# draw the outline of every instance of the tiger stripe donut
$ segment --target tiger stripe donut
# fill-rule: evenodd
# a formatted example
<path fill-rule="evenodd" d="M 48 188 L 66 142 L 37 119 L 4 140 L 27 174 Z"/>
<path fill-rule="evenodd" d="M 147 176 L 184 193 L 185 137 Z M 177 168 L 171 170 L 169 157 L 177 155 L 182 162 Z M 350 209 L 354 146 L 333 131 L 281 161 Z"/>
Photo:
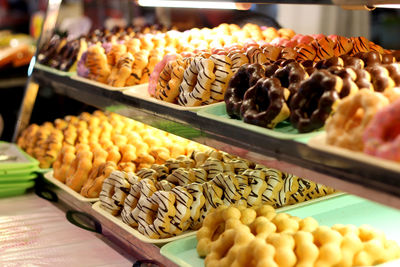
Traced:
<path fill-rule="evenodd" d="M 157 191 L 153 181 L 149 179 L 141 179 L 140 181 L 132 185 L 128 195 L 124 204 L 124 208 L 122 212 L 126 215 L 122 217 L 125 221 L 124 222 L 133 227 L 138 226 L 138 217 L 140 210 L 138 204 L 141 199 L 145 199 L 150 197 L 153 193 Z"/>
<path fill-rule="evenodd" d="M 118 215 L 122 208 L 126 197 L 129 192 L 130 188 L 130 184 L 128 181 L 127 176 L 130 174 L 119 171 L 114 171 L 103 181 L 102 191 L 100 192 L 99 199 L 104 209 L 113 215 Z"/>
<path fill-rule="evenodd" d="M 216 175 L 214 179 L 213 180 L 217 186 L 218 186 L 223 189 L 223 203 L 228 206 L 236 203 L 241 198 L 239 184 L 235 176 L 236 175 L 229 174 L 225 174 L 219 173 L 221 174 Z"/>
<path fill-rule="evenodd" d="M 156 191 L 151 197 L 147 198 L 140 199 L 138 205 L 139 212 L 138 217 L 138 231 L 150 238 L 164 238 L 169 237 L 172 235 L 170 231 L 171 223 L 171 218 L 175 217 L 176 211 L 174 205 L 175 200 L 175 196 L 172 192 L 162 191 Z"/>
<path fill-rule="evenodd" d="M 312 44 L 316 51 L 316 55 L 315 60 L 318 61 L 331 58 L 334 56 L 334 43 L 330 38 L 326 37 L 316 40 L 313 41 Z"/>
<path fill-rule="evenodd" d="M 178 104 L 185 106 L 199 106 L 210 98 L 211 94 L 211 84 L 215 81 L 214 66 L 214 62 L 210 59 L 206 58 L 196 57 L 191 63 L 188 71 L 193 73 L 191 74 L 187 74 L 191 77 L 197 75 L 196 80 L 196 84 L 191 88 L 192 84 L 186 84 L 185 74 L 188 72 L 185 69 L 184 80 L 185 83 L 181 84 L 180 88 L 180 92 L 178 100 Z"/>
<path fill-rule="evenodd" d="M 353 43 L 351 39 L 341 36 L 337 36 L 336 41 L 335 39 L 334 53 L 336 57 L 347 54 L 353 49 Z"/>
<path fill-rule="evenodd" d="M 133 55 L 135 59 L 132 66 L 132 71 L 130 75 L 126 81 L 125 86 L 130 86 L 135 85 L 139 83 L 144 69 L 147 66 L 149 53 L 147 50 L 140 50 Z"/>
<path fill-rule="evenodd" d="M 199 228 L 199 224 L 196 224 L 200 216 L 201 209 L 202 209 L 205 204 L 205 198 L 203 192 L 203 188 L 202 184 L 196 183 L 191 183 L 193 184 L 185 185 L 184 187 L 192 196 L 193 200 L 192 204 L 190 206 L 190 224 L 191 222 L 190 228 L 193 229 L 197 229 L 198 226 Z"/>
<path fill-rule="evenodd" d="M 210 88 L 211 94 L 210 98 L 211 102 L 218 102 L 224 100 L 224 95 L 230 79 L 232 77 L 233 73 L 231 70 L 232 63 L 231 59 L 227 56 L 223 55 L 213 55 L 209 58 L 214 62 L 215 70 L 215 79 L 212 83 Z"/>
<path fill-rule="evenodd" d="M 127 52 L 127 53 L 123 54 L 118 60 L 116 65 L 112 68 L 111 73 L 108 79 L 107 83 L 115 87 L 124 87 L 127 80 L 132 71 L 132 66 L 135 60 L 131 53 Z"/>
<path fill-rule="evenodd" d="M 278 197 L 278 195 L 283 186 L 283 173 L 275 169 L 269 168 L 265 168 L 261 170 L 265 173 L 266 176 L 267 186 L 266 190 L 262 193 L 262 203 L 268 204 L 272 206 L 275 205 L 276 200 Z"/>
<path fill-rule="evenodd" d="M 174 217 L 171 220 L 171 227 L 170 232 L 174 235 L 180 234 L 188 229 L 190 225 L 190 218 L 191 212 L 190 208 L 193 202 L 193 196 L 189 193 L 187 189 L 181 186 L 177 186 L 170 191 L 175 194 L 175 204 L 174 204 L 176 212 Z"/>
<path fill-rule="evenodd" d="M 351 55 L 355 55 L 358 53 L 363 52 L 367 52 L 370 50 L 369 47 L 369 41 L 364 37 L 350 37 L 351 40 L 353 44 L 353 48 L 350 54 Z"/>

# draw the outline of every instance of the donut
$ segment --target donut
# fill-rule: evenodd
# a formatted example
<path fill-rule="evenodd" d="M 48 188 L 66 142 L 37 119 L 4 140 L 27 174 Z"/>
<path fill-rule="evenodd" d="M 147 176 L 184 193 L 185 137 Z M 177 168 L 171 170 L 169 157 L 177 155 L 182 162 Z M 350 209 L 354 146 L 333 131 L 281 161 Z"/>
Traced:
<path fill-rule="evenodd" d="M 88 68 L 89 72 L 88 78 L 91 79 L 95 80 L 99 82 L 106 83 L 106 82 L 111 71 L 107 61 L 107 58 L 105 54 L 104 50 L 100 45 L 96 44 L 97 45 L 91 45 L 87 50 L 85 66 Z"/>
<path fill-rule="evenodd" d="M 241 106 L 241 115 L 246 123 L 254 124 L 263 127 L 272 129 L 280 122 L 289 117 L 290 112 L 285 100 L 288 98 L 289 93 L 286 89 L 282 87 L 280 81 L 275 78 L 263 78 L 258 80 L 256 84 L 247 90 L 244 95 L 243 102 Z"/>
<path fill-rule="evenodd" d="M 370 73 L 363 69 L 359 69 L 351 68 L 356 74 L 357 78 L 356 77 L 355 83 L 359 89 L 367 89 L 372 91 L 373 90 L 373 86 L 371 82 L 371 77 Z"/>
<path fill-rule="evenodd" d="M 166 177 L 166 180 L 173 184 L 182 186 L 195 182 L 196 177 L 195 176 L 193 172 L 184 168 L 177 168 L 179 169 L 175 169 L 171 174 Z"/>
<path fill-rule="evenodd" d="M 395 86 L 395 82 L 393 80 L 389 75 L 389 71 L 383 66 L 379 65 L 373 65 L 375 66 L 365 68 L 365 70 L 369 72 L 371 76 L 371 82 L 375 91 L 380 92 L 384 92 L 385 90 L 393 88 Z"/>
<path fill-rule="evenodd" d="M 364 37 L 350 37 L 351 40 L 353 44 L 353 48 L 350 54 L 352 55 L 356 55 L 358 53 L 363 52 L 367 52 L 370 50 L 369 47 L 369 41 Z"/>
<path fill-rule="evenodd" d="M 165 238 L 171 236 L 170 230 L 171 222 L 171 217 L 175 217 L 176 211 L 174 207 L 175 196 L 172 192 L 162 191 L 157 191 L 148 198 L 140 198 L 137 207 L 139 211 L 138 216 L 138 231 L 148 237 L 153 239 L 158 238 Z"/>
<path fill-rule="evenodd" d="M 65 181 L 66 185 L 72 189 L 77 192 L 81 192 L 80 191 L 82 187 L 86 182 L 88 178 L 89 173 L 92 167 L 92 165 L 93 153 L 88 149 L 84 149 L 78 152 L 77 151 L 76 157 L 72 163 L 70 169 L 71 173 L 72 174 L 67 176 Z"/>
<path fill-rule="evenodd" d="M 266 57 L 269 62 L 273 62 L 277 60 L 280 56 L 282 48 L 281 47 L 273 46 L 268 44 L 263 47 L 263 52 L 266 56 Z"/>
<path fill-rule="evenodd" d="M 132 71 L 130 75 L 126 81 L 125 86 L 130 86 L 134 85 L 139 84 L 143 71 L 143 69 L 147 66 L 149 53 L 147 50 L 141 50 L 132 55 L 135 59 L 132 66 Z"/>
<path fill-rule="evenodd" d="M 200 228 L 200 223 L 197 223 L 199 219 L 201 210 L 203 207 L 205 203 L 205 198 L 203 194 L 203 188 L 202 184 L 196 183 L 191 183 L 193 184 L 185 185 L 184 188 L 192 195 L 193 201 L 189 208 L 190 208 L 190 220 L 191 224 L 189 228 L 197 230 L 199 226 Z"/>
<path fill-rule="evenodd" d="M 353 43 L 351 39 L 341 36 L 337 36 L 334 47 L 334 55 L 337 57 L 350 53 L 353 48 Z"/>
<path fill-rule="evenodd" d="M 217 186 L 223 189 L 223 194 L 222 198 L 224 205 L 228 206 L 236 203 L 241 198 L 239 184 L 234 174 L 225 174 L 219 173 L 221 174 L 216 175 L 213 180 Z"/>
<path fill-rule="evenodd" d="M 142 179 L 150 179 L 154 181 L 157 181 L 160 175 L 161 174 L 154 169 L 147 168 L 143 168 L 137 172 L 136 175 Z"/>
<path fill-rule="evenodd" d="M 107 83 L 115 87 L 124 87 L 127 80 L 132 71 L 132 67 L 134 60 L 134 58 L 131 53 L 127 52 L 119 56 L 115 65 L 112 69 L 109 77 Z"/>
<path fill-rule="evenodd" d="M 100 192 L 99 199 L 101 202 L 103 208 L 114 216 L 119 214 L 123 206 L 126 196 L 129 192 L 130 188 L 130 184 L 128 181 L 127 177 L 130 173 L 126 173 L 118 171 L 113 171 L 104 181 L 102 187 L 102 191 Z M 129 175 L 134 175 L 132 173 Z"/>
<path fill-rule="evenodd" d="M 157 190 L 152 180 L 145 178 L 136 183 L 131 185 L 131 188 L 125 202 L 124 203 L 124 207 L 121 213 L 122 218 L 125 223 L 133 227 L 138 226 L 139 214 L 142 208 L 139 204 L 140 201 L 144 201 L 154 194 Z"/>
<path fill-rule="evenodd" d="M 263 171 L 259 170 L 251 170 L 249 169 L 243 173 L 244 176 L 248 176 L 248 184 L 251 189 L 251 191 L 247 198 L 247 202 L 248 206 L 253 207 L 257 206 L 261 204 L 263 192 L 267 189 L 267 184 L 265 180 L 265 174 Z"/>
<path fill-rule="evenodd" d="M 343 60 L 343 62 L 345 67 L 351 67 L 355 69 L 363 69 L 365 65 L 364 61 L 357 57 L 347 55 L 343 55 L 339 57 Z"/>
<path fill-rule="evenodd" d="M 393 161 L 400 161 L 400 145 L 399 124 L 397 123 L 399 119 L 400 99 L 398 99 L 390 105 L 379 110 L 372 119 L 364 131 L 362 138 L 364 146 L 364 153 Z"/>
<path fill-rule="evenodd" d="M 66 178 L 67 173 L 71 165 L 75 158 L 75 152 L 76 150 L 74 146 L 68 145 L 64 145 L 61 150 L 57 157 L 57 158 L 53 165 L 53 176 L 58 180 L 64 183 Z"/>
<path fill-rule="evenodd" d="M 315 48 L 311 45 L 307 44 L 303 44 L 301 43 L 296 46 L 297 51 L 297 55 L 296 60 L 300 62 L 309 60 L 313 61 L 314 60 L 316 56 L 316 52 Z"/>
<path fill-rule="evenodd" d="M 318 61 L 331 58 L 332 57 L 335 55 L 334 48 L 335 44 L 334 43 L 331 39 L 327 37 L 324 37 L 320 39 L 315 39 L 311 44 L 314 48 L 316 51 L 315 61 Z"/>
<path fill-rule="evenodd" d="M 171 220 L 171 227 L 170 231 L 174 236 L 181 233 L 189 228 L 191 222 L 190 219 L 191 212 L 190 208 L 193 202 L 193 197 L 186 188 L 181 186 L 176 186 L 171 191 L 175 196 L 175 202 L 174 206 L 176 211 L 175 216 Z"/>
<path fill-rule="evenodd" d="M 301 85 L 298 91 L 292 98 L 290 104 L 291 113 L 290 118 L 291 123 L 300 133 L 309 132 L 320 128 L 324 126 L 326 120 L 332 111 L 339 98 L 339 93 L 343 83 L 339 77 L 331 74 L 325 70 L 321 70 L 313 72 L 309 79 L 304 81 Z"/>
<path fill-rule="evenodd" d="M 267 183 L 267 186 L 265 190 L 262 194 L 262 203 L 264 204 L 268 204 L 272 206 L 274 206 L 279 196 L 279 193 L 283 186 L 283 173 L 275 169 L 269 168 L 265 168 L 261 170 L 265 173 L 265 179 Z"/>
<path fill-rule="evenodd" d="M 325 128 L 327 136 L 325 141 L 329 144 L 346 148 L 358 151 L 362 151 L 364 146 L 362 136 L 364 131 L 371 120 L 380 109 L 388 105 L 388 100 L 383 95 L 367 90 L 360 90 L 354 96 L 344 99 L 340 102 L 334 115 L 327 120 Z"/>
<path fill-rule="evenodd" d="M 175 186 L 175 185 L 166 180 L 160 180 L 162 181 L 157 181 L 155 184 L 156 189 L 160 191 L 160 190 L 167 191 L 171 191 Z"/>
<path fill-rule="evenodd" d="M 210 59 L 198 57 L 195 57 L 190 64 L 189 68 L 185 69 L 184 77 L 183 81 L 179 89 L 180 93 L 178 99 L 178 104 L 185 106 L 198 106 L 209 99 L 211 95 L 211 84 L 215 81 L 214 66 L 214 62 Z"/>
<path fill-rule="evenodd" d="M 242 104 L 244 95 L 247 89 L 253 86 L 259 79 L 263 77 L 263 67 L 259 64 L 246 64 L 241 67 L 238 70 L 233 76 L 229 83 L 228 87 L 225 94 L 224 99 L 225 100 L 227 113 L 232 117 L 240 118 L 240 108 Z"/>
<path fill-rule="evenodd" d="M 164 68 L 160 74 L 155 91 L 155 97 L 161 100 L 169 102 L 174 102 L 179 94 L 179 87 L 182 82 L 185 69 L 184 68 L 185 64 L 183 63 L 182 59 L 178 58 L 176 60 L 172 60 L 167 63 Z"/>
<path fill-rule="evenodd" d="M 302 65 L 294 61 L 290 62 L 288 60 L 288 63 L 282 68 L 276 70 L 272 77 L 279 79 L 282 87 L 287 88 L 289 89 L 290 93 L 290 95 L 294 95 L 297 92 L 301 82 L 307 78 L 308 78 L 308 74 L 307 73 Z"/>
<path fill-rule="evenodd" d="M 295 60 L 297 57 L 297 53 L 295 49 L 290 47 L 286 47 L 281 50 L 281 52 L 280 59 L 287 60 L 291 59 Z"/>
<path fill-rule="evenodd" d="M 381 64 L 382 60 L 382 56 L 380 53 L 373 51 L 369 51 L 371 52 L 361 52 L 355 55 L 357 57 L 363 60 L 364 62 L 364 66 L 367 67 L 371 67 L 378 64 Z"/>
<path fill-rule="evenodd" d="M 217 174 L 225 172 L 224 171 L 224 164 L 221 160 L 211 157 L 209 157 L 204 163 L 201 167 L 202 168 L 206 171 L 207 171 L 208 175 L 207 178 L 209 179 L 213 179 Z"/>
<path fill-rule="evenodd" d="M 263 64 L 267 62 L 267 58 L 262 49 L 258 48 L 260 47 L 253 46 L 248 48 L 245 54 L 248 57 L 250 65 L 251 64 L 257 63 L 259 64 Z"/>
<path fill-rule="evenodd" d="M 205 219 L 201 228 L 197 232 L 196 236 L 198 241 L 196 249 L 200 257 L 205 257 L 210 253 L 212 244 L 218 241 L 219 238 L 223 236 L 223 234 L 227 229 L 225 228 L 228 220 L 236 219 L 237 222 L 240 222 L 241 213 L 239 209 L 235 207 L 231 207 L 221 206 L 208 214 Z M 235 226 L 237 227 L 241 225 L 237 223 Z M 235 229 L 234 227 L 230 229 Z"/>
<path fill-rule="evenodd" d="M 205 205 L 203 206 L 204 210 L 203 215 L 212 208 L 216 208 L 219 206 L 223 205 L 223 202 L 221 198 L 223 197 L 223 189 L 216 185 L 216 184 L 213 180 L 203 184 L 203 191 L 205 199 Z"/>
<path fill-rule="evenodd" d="M 290 196 L 298 191 L 299 184 L 298 183 L 298 177 L 290 174 L 284 174 L 283 178 L 283 185 L 279 193 L 278 197 L 274 206 L 276 208 L 284 206 L 288 204 L 290 199 Z"/>
<path fill-rule="evenodd" d="M 354 95 L 358 90 L 358 86 L 356 85 L 355 80 L 357 79 L 357 75 L 355 71 L 351 68 L 330 67 L 328 70 L 331 73 L 338 76 L 342 79 L 343 83 L 342 89 L 341 90 L 339 94 L 339 96 L 341 99 L 345 97 L 350 95 Z"/>
<path fill-rule="evenodd" d="M 215 76 L 215 80 L 212 82 L 210 90 L 211 92 L 210 98 L 211 102 L 218 102 L 224 100 L 224 95 L 230 79 L 233 74 L 231 70 L 232 61 L 228 56 L 222 55 L 213 55 L 209 58 L 214 62 L 215 70 L 214 72 Z"/>
<path fill-rule="evenodd" d="M 393 80 L 395 84 L 396 87 L 400 86 L 400 64 L 396 63 L 391 63 L 393 64 L 384 65 L 384 67 L 388 70 L 389 74 L 389 75 Z"/>

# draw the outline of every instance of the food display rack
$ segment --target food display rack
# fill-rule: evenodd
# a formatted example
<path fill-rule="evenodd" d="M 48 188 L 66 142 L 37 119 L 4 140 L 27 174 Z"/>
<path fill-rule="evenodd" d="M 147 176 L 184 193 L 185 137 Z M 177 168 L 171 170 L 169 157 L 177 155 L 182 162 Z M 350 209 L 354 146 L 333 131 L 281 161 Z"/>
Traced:
<path fill-rule="evenodd" d="M 184 135 L 188 130 L 182 131 L 181 136 L 188 137 L 194 141 L 234 154 L 241 156 L 258 163 L 287 172 L 363 197 L 376 201 L 389 206 L 400 208 L 400 176 L 399 172 L 345 157 L 328 153 L 311 147 L 304 143 L 291 140 L 283 140 L 250 131 L 245 131 L 241 128 L 219 122 L 205 117 L 199 116 L 194 112 L 176 109 L 132 96 L 127 96 L 119 91 L 111 91 L 86 83 L 75 80 L 67 76 L 59 76 L 43 70 L 35 70 L 32 77 L 38 84 L 50 86 L 58 93 L 75 99 L 103 110 L 109 110 L 134 119 L 163 130 L 185 128 L 190 130 L 190 136 Z M 180 135 L 181 131 L 173 132 Z"/>
<path fill-rule="evenodd" d="M 249 160 L 327 185 L 380 203 L 400 209 L 400 172 L 346 157 L 329 153 L 313 148 L 302 142 L 278 139 L 255 132 L 247 131 L 233 125 L 221 123 L 202 116 L 198 116 L 195 112 L 176 109 L 132 96 L 128 96 L 119 91 L 112 91 L 73 79 L 68 76 L 61 76 L 45 70 L 34 68 L 37 55 L 32 60 L 24 96 L 15 130 L 14 142 L 22 130 L 27 127 L 40 86 L 46 86 L 51 88 L 57 93 L 77 100 L 103 110 L 109 110 L 158 128 L 245 158 Z M 75 210 L 88 214 L 101 224 L 102 232 L 104 236 L 124 249 L 124 253 L 140 260 L 149 260 L 155 262 L 159 265 L 177 266 L 161 254 L 158 246 L 142 242 L 94 211 L 91 203 L 79 201 L 64 191 L 58 188 L 51 188 L 61 208 L 68 210 Z M 238 0 L 237 2 L 281 4 L 307 4 L 353 6 L 361 7 L 385 4 L 400 4 L 400 0 L 268 0 Z M 55 26 L 61 1 L 49 1 L 38 47 L 50 38 Z"/>

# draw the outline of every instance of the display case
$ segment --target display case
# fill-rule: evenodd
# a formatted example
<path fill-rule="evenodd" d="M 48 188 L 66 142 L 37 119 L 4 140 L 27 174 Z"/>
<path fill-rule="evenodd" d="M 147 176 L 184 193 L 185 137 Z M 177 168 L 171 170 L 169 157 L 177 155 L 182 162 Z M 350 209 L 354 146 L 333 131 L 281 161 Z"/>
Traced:
<path fill-rule="evenodd" d="M 295 135 L 277 135 L 266 130 L 260 130 L 255 127 L 231 123 L 218 116 L 218 105 L 196 109 L 181 109 L 133 94 L 129 94 L 122 90 L 112 90 L 94 83 L 89 83 L 68 75 L 64 75 L 48 69 L 39 67 L 34 58 L 31 63 L 28 82 L 15 133 L 15 140 L 28 123 L 40 87 L 45 86 L 51 88 L 57 93 L 103 110 L 109 110 L 160 129 L 270 167 L 294 174 L 348 193 L 352 194 L 399 209 L 400 205 L 400 167 L 398 163 L 368 157 L 360 153 L 344 152 L 327 145 L 313 134 Z M 83 203 L 62 190 L 53 187 L 50 199 L 59 201 L 68 208 L 91 214 L 93 220 L 100 222 L 103 235 L 125 248 L 137 259 L 150 260 L 165 265 L 174 265 L 171 261 L 160 255 L 159 249 L 156 245 L 146 243 L 127 233 L 126 229 L 114 224 L 93 210 L 90 203 Z M 370 1 L 313 0 L 299 1 L 294 0 L 274 1 L 250 1 L 241 2 L 287 4 L 300 4 L 339 5 L 345 8 L 363 8 L 372 9 L 376 6 L 390 4 L 400 4 L 399 1 L 382 0 Z M 41 38 L 39 44 L 43 44 L 51 35 L 61 1 L 49 1 L 49 4 Z M 43 183 L 38 187 L 38 191 L 43 197 L 50 188 Z"/>

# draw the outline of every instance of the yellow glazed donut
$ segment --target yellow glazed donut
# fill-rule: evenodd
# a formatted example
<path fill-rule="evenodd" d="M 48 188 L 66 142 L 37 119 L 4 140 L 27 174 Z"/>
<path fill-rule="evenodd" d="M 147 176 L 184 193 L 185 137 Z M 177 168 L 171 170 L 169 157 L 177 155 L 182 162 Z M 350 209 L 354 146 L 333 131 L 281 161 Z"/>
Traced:
<path fill-rule="evenodd" d="M 110 161 L 104 163 L 99 166 L 97 176 L 87 180 L 87 181 L 83 186 L 80 192 L 80 194 L 86 197 L 90 198 L 94 198 L 98 197 L 102 189 L 103 181 L 109 176 L 111 172 L 117 169 L 117 167 L 114 162 Z"/>
<path fill-rule="evenodd" d="M 70 168 L 74 171 L 73 172 L 71 176 L 66 177 L 66 185 L 72 189 L 77 192 L 80 192 L 81 189 L 83 185 L 84 185 L 88 178 L 89 173 L 92 167 L 92 163 L 93 153 L 89 150 L 82 150 L 77 153 L 76 157 L 72 163 Z"/>

